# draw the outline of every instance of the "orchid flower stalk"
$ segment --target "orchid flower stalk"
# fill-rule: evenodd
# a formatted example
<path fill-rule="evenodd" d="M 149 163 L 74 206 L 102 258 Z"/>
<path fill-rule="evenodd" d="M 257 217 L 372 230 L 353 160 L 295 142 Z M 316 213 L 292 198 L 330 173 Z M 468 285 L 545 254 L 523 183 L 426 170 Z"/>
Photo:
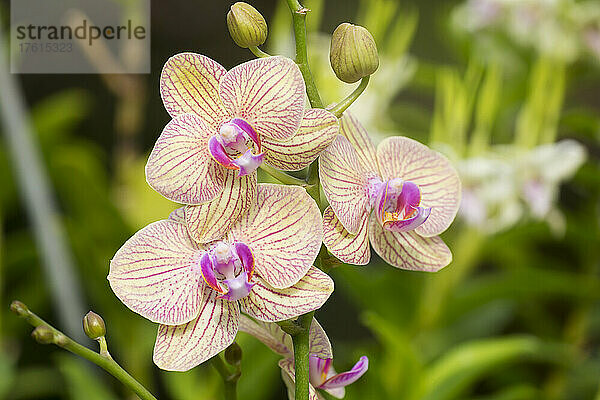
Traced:
<path fill-rule="evenodd" d="M 309 400 L 324 400 L 321 390 L 337 398 L 345 398 L 345 387 L 359 379 L 368 370 L 368 357 L 362 356 L 359 360 L 348 372 L 337 373 L 333 367 L 333 353 L 329 339 L 321 326 L 316 320 L 312 318 L 309 334 Z M 249 317 L 242 315 L 240 322 L 240 330 L 254 336 L 276 353 L 283 357 L 279 362 L 283 379 L 288 389 L 288 396 L 290 400 L 295 400 L 295 394 L 294 351 L 291 336 L 286 333 L 276 324 L 258 321 Z"/>

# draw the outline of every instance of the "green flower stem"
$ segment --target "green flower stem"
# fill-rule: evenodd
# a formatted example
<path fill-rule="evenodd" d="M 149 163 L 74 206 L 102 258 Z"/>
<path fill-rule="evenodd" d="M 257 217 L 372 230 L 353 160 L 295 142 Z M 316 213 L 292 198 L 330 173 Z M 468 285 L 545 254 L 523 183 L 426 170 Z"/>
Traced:
<path fill-rule="evenodd" d="M 251 46 L 253 47 L 249 47 L 249 49 L 255 56 L 259 58 L 263 58 L 270 57 L 271 55 L 263 51 L 256 46 Z"/>
<path fill-rule="evenodd" d="M 142 400 L 157 400 L 149 391 L 118 364 L 109 356 L 104 356 L 81 345 L 70 338 L 60 331 L 56 329 L 32 312 L 22 303 L 18 301 L 14 301 L 11 305 L 11 310 L 27 322 L 34 327 L 45 326 L 51 329 L 54 334 L 54 338 L 53 343 L 62 348 L 87 360 L 99 366 L 112 375 L 124 385 L 130 389 Z"/>
<path fill-rule="evenodd" d="M 237 396 L 236 389 L 237 391 L 237 383 L 241 375 L 239 370 L 233 373 L 231 372 L 222 359 L 220 355 L 217 355 L 210 359 L 210 361 L 213 366 L 217 371 L 221 377 L 223 381 L 225 390 L 225 400 L 236 400 Z"/>
<path fill-rule="evenodd" d="M 337 104 L 331 109 L 329 111 L 333 113 L 337 118 L 341 118 L 344 112 L 352 103 L 358 99 L 358 98 L 366 88 L 369 82 L 370 76 L 365 76 L 361 81 L 358 87 L 349 95 L 342 101 Z"/>
<path fill-rule="evenodd" d="M 280 182 L 287 185 L 294 185 L 301 186 L 306 188 L 310 185 L 306 181 L 292 176 L 284 172 L 266 164 L 262 162 L 259 168 Z"/>
<path fill-rule="evenodd" d="M 296 61 L 303 76 L 306 86 L 307 93 L 310 103 L 313 108 L 324 108 L 323 104 L 309 67 L 306 43 L 306 25 L 305 23 L 306 15 L 309 10 L 301 5 L 298 0 L 287 0 L 287 3 L 292 15 L 296 47 Z"/>
<path fill-rule="evenodd" d="M 301 316 L 295 321 L 286 321 L 279 323 L 279 326 L 292 337 L 294 351 L 295 373 L 295 400 L 309 400 L 309 334 L 310 328 L 314 314 L 314 311 Z"/>

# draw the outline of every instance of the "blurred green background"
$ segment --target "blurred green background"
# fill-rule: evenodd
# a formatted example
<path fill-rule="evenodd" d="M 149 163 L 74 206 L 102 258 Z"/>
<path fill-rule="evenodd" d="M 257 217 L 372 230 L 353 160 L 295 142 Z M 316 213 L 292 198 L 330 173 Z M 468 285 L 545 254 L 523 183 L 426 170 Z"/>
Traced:
<path fill-rule="evenodd" d="M 354 88 L 337 81 L 328 66 L 328 35 L 341 22 L 350 21 L 366 26 L 376 38 L 382 62 L 365 95 L 351 108 L 377 140 L 389 135 L 407 135 L 429 144 L 449 156 L 461 173 L 466 195 L 461 216 L 443 236 L 454 253 L 454 262 L 437 275 L 394 270 L 375 257 L 368 267 L 341 266 L 332 271 L 337 290 L 317 316 L 332 340 L 337 371 L 348 369 L 363 353 L 371 359 L 369 373 L 347 389 L 347 399 L 514 400 L 525 399 L 600 399 L 600 1 L 559 1 L 307 0 L 311 64 L 326 103 L 339 101 Z M 11 151 L 3 134 L 0 140 L 0 333 L 0 397 L 8 399 L 82 399 L 103 400 L 135 397 L 102 371 L 52 346 L 40 346 L 29 337 L 31 327 L 8 312 L 9 301 L 18 299 L 59 328 L 78 323 L 83 315 L 66 315 L 56 296 L 61 293 L 84 313 L 91 309 L 105 317 L 109 346 L 113 357 L 160 398 L 180 400 L 221 399 L 221 378 L 206 365 L 185 373 L 160 372 L 151 361 L 156 326 L 125 308 L 112 293 L 106 279 L 109 259 L 127 238 L 147 223 L 164 218 L 176 207 L 146 186 L 143 165 L 152 145 L 169 119 L 157 92 L 161 66 L 170 55 L 186 50 L 208 55 L 228 68 L 252 58 L 251 53 L 237 47 L 229 37 L 224 19 L 231 1 L 152 1 L 152 66 L 150 75 L 14 75 L 26 103 L 35 142 L 57 211 L 51 219 L 65 230 L 66 251 L 73 257 L 73 271 L 51 272 L 24 199 L 14 160 L 22 156 Z M 238 396 L 246 400 L 285 399 L 276 356 L 253 337 L 238 335 L 245 354 Z M 250 1 L 269 21 L 270 35 L 265 51 L 291 56 L 291 25 L 285 1 Z M 2 28 L 7 31 L 9 4 L 0 3 Z"/>

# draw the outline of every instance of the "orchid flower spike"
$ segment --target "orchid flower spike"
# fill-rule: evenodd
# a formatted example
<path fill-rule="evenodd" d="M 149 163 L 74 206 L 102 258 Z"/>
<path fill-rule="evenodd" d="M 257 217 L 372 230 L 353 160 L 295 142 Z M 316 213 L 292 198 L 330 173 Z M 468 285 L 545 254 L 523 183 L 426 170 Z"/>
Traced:
<path fill-rule="evenodd" d="M 345 394 L 345 387 L 359 379 L 368 369 L 368 358 L 364 355 L 348 372 L 336 373 L 332 366 L 333 356 L 330 342 L 325 332 L 319 323 L 314 318 L 309 333 L 309 399 L 314 400 L 325 400 L 316 388 L 323 390 L 337 398 L 343 398 Z M 282 377 L 288 389 L 288 396 L 290 400 L 294 400 L 294 383 L 295 379 L 293 346 L 291 337 L 280 328 L 277 324 L 258 321 L 242 314 L 240 321 L 240 330 L 254 336 L 278 354 L 285 357 L 278 363 L 282 370 Z"/>
<path fill-rule="evenodd" d="M 334 139 L 338 132 L 338 121 L 329 111 L 318 109 L 305 110 L 305 85 L 299 68 L 292 60 L 279 56 L 253 60 L 239 65 L 229 71 L 208 57 L 193 53 L 181 53 L 170 58 L 163 67 L 160 82 L 160 91 L 166 109 L 173 119 L 167 124 L 152 150 L 146 166 L 146 178 L 151 187 L 170 200 L 187 205 L 201 205 L 216 199 L 219 204 L 217 212 L 223 221 L 235 221 L 248 207 L 249 201 L 228 201 L 237 198 L 252 199 L 256 196 L 256 170 L 263 162 L 282 170 L 299 170 L 310 164 Z M 208 241 L 221 236 L 229 227 L 227 222 L 209 230 Z M 206 214 L 206 210 L 199 210 L 199 214 Z"/>
<path fill-rule="evenodd" d="M 357 265 L 366 265 L 370 259 L 370 243 L 378 254 L 390 265 L 403 269 L 425 271 L 437 271 L 450 263 L 453 254 L 437 235 L 446 230 L 455 217 L 459 207 L 461 187 L 457 172 L 445 157 L 422 144 L 406 137 L 392 137 L 385 139 L 376 149 L 366 131 L 354 117 L 346 113 L 341 120 L 340 136 L 320 156 L 320 177 L 326 197 L 330 205 L 324 212 L 324 244 L 332 254 L 344 262 Z"/>
<path fill-rule="evenodd" d="M 208 243 L 195 242 L 190 226 L 186 225 L 184 212 L 181 208 L 173 212 L 169 218 L 149 225 L 138 232 L 119 249 L 110 264 L 109 283 L 116 296 L 131 310 L 160 325 L 154 351 L 154 364 L 165 370 L 186 371 L 207 360 L 226 348 L 233 342 L 238 330 L 241 311 L 261 321 L 280 321 L 293 318 L 321 307 L 333 291 L 333 282 L 330 277 L 312 265 L 319 251 L 322 238 L 321 216 L 318 206 L 302 187 L 260 184 L 257 190 L 257 201 L 262 207 L 253 207 L 236 222 L 222 239 Z"/>

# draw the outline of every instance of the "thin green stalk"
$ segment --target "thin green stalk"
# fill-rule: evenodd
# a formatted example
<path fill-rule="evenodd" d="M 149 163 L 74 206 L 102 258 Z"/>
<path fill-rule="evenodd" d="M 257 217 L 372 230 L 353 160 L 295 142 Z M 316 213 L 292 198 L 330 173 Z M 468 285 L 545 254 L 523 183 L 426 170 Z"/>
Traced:
<path fill-rule="evenodd" d="M 251 46 L 253 47 L 249 47 L 249 49 L 256 57 L 261 58 L 266 58 L 271 56 L 271 55 L 263 51 L 259 48 L 256 46 Z"/>
<path fill-rule="evenodd" d="M 224 386 L 225 400 L 236 400 L 237 396 L 237 383 L 239 379 L 240 375 L 239 371 L 232 373 L 229 369 L 225 364 L 220 355 L 217 355 L 210 359 L 212 365 L 217 371 L 223 380 Z"/>
<path fill-rule="evenodd" d="M 354 103 L 366 88 L 369 82 L 370 76 L 365 76 L 361 81 L 358 87 L 349 95 L 342 101 L 337 104 L 330 110 L 337 118 L 341 118 L 345 110 L 353 103 Z"/>
<path fill-rule="evenodd" d="M 292 176 L 284 172 L 266 164 L 262 162 L 259 168 L 280 182 L 287 185 L 295 185 L 305 187 L 309 185 L 306 181 Z"/>
<path fill-rule="evenodd" d="M 13 301 L 10 309 L 27 322 L 34 327 L 45 326 L 51 329 L 54 335 L 53 343 L 62 348 L 87 360 L 99 366 L 112 375 L 124 385 L 130 389 L 142 400 L 157 400 L 149 391 L 126 371 L 109 356 L 104 356 L 85 347 L 76 342 L 29 310 L 24 304 L 18 301 Z"/>
<path fill-rule="evenodd" d="M 300 332 L 292 336 L 293 347 L 294 349 L 295 373 L 295 400 L 309 400 L 309 333 L 314 313 L 313 311 L 298 318 L 297 325 L 302 328 Z"/>
<path fill-rule="evenodd" d="M 287 3 L 292 15 L 296 47 L 296 61 L 303 76 L 306 86 L 307 93 L 310 103 L 313 108 L 324 108 L 323 104 L 309 67 L 306 43 L 306 15 L 309 10 L 301 5 L 298 0 L 287 0 Z"/>

